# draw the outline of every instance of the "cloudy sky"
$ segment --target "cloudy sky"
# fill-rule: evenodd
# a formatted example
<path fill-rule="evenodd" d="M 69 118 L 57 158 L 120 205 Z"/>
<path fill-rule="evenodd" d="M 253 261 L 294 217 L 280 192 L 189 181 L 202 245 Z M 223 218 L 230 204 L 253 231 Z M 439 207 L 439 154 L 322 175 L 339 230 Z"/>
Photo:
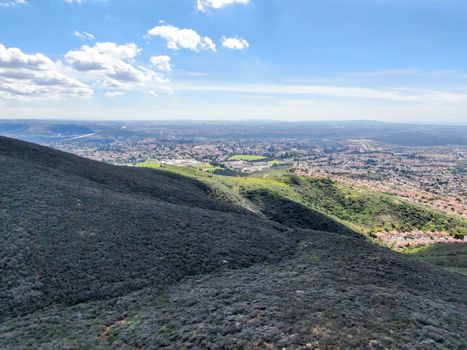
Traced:
<path fill-rule="evenodd" d="M 121 119 L 257 119 L 320 120 L 367 119 L 417 122 L 467 122 L 467 1 L 463 0 L 0 0 L 0 118 Z"/>

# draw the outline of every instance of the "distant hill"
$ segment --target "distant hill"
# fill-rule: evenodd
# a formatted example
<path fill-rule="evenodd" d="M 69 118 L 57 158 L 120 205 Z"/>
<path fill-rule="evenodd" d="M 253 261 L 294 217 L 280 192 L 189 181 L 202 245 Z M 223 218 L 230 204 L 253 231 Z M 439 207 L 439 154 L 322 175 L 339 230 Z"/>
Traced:
<path fill-rule="evenodd" d="M 93 133 L 93 129 L 90 128 L 85 126 L 72 124 L 56 124 L 49 127 L 50 132 L 57 133 L 55 134 L 66 136 L 73 136 L 89 134 Z"/>
<path fill-rule="evenodd" d="M 94 126 L 79 124 L 81 123 L 61 123 L 41 121 L 37 122 L 29 121 L 0 121 L 0 135 L 8 136 L 22 139 L 27 141 L 44 143 L 57 142 L 71 138 L 94 133 Z"/>
<path fill-rule="evenodd" d="M 115 167 L 36 145 L 0 137 L 0 343 L 0 349 L 223 349 L 392 348 L 462 348 L 465 344 L 465 330 L 467 326 L 467 277 L 375 245 L 331 217 L 288 198 L 292 185 L 273 179 L 245 179 L 233 184 L 203 182 L 165 170 Z M 255 192 L 264 182 L 276 192 Z"/>
<path fill-rule="evenodd" d="M 193 140 L 204 140 L 208 139 L 212 141 L 227 140 L 293 140 L 298 141 L 303 140 L 328 141 L 350 139 L 369 139 L 393 145 L 417 147 L 422 146 L 441 146 L 456 145 L 463 146 L 467 145 L 467 125 L 435 125 L 390 123 L 374 121 L 314 121 L 292 122 L 267 121 L 233 122 L 182 122 L 171 121 L 139 122 L 109 122 L 75 121 L 71 122 L 43 120 L 0 120 L 0 135 L 12 137 L 34 142 L 51 143 L 63 141 L 63 134 L 71 133 L 75 136 L 97 132 L 100 136 L 96 139 L 114 140 L 119 138 L 128 139 L 138 139 L 146 137 L 167 137 L 167 141 L 175 136 L 180 140 L 186 139 Z"/>

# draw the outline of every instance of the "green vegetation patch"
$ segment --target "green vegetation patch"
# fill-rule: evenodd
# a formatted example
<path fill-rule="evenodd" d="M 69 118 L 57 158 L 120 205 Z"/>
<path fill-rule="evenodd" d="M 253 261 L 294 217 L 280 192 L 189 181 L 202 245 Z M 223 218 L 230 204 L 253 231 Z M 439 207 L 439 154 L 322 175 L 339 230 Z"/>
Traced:
<path fill-rule="evenodd" d="M 201 163 L 203 164 L 198 164 L 191 167 L 197 170 L 206 172 L 211 173 L 216 173 L 216 172 L 224 170 L 224 169 L 218 166 L 215 166 L 211 164 L 207 163 Z"/>
<path fill-rule="evenodd" d="M 234 199 L 235 203 L 251 209 L 255 208 L 259 211 L 268 211 L 267 207 L 277 209 L 277 203 L 274 203 L 274 198 L 281 198 L 292 201 L 344 224 L 353 230 L 369 235 L 379 232 L 388 232 L 392 231 L 407 232 L 418 230 L 426 232 L 447 232 L 456 238 L 463 238 L 467 230 L 467 220 L 446 214 L 427 207 L 401 200 L 392 195 L 361 189 L 357 189 L 326 178 L 319 178 L 301 177 L 280 172 L 259 173 L 251 176 L 219 176 L 178 167 L 168 169 L 183 175 L 193 177 L 216 188 L 220 197 Z M 266 191 L 273 196 L 262 196 L 259 202 L 258 191 Z"/>
<path fill-rule="evenodd" d="M 312 178 L 293 176 L 283 178 L 300 196 L 305 205 L 337 218 L 364 233 L 368 234 L 392 231 L 408 232 L 416 230 L 427 232 L 443 231 L 461 239 L 467 231 L 467 221 L 426 207 L 399 200 L 394 196 L 361 189 L 356 189 L 325 178 Z"/>
<path fill-rule="evenodd" d="M 259 161 L 264 160 L 267 158 L 263 156 L 253 155 L 234 155 L 227 159 L 230 161 Z"/>
<path fill-rule="evenodd" d="M 151 161 L 148 161 L 146 162 L 139 163 L 138 162 L 137 167 L 148 168 L 157 169 L 162 167 L 160 163 Z"/>

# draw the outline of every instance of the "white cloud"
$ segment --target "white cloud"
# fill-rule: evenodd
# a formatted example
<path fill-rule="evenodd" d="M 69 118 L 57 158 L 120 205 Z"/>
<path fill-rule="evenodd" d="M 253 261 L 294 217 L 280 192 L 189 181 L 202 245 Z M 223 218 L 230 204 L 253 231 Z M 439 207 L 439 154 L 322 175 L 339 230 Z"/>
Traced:
<path fill-rule="evenodd" d="M 152 96 L 154 97 L 158 97 L 159 95 L 157 92 L 150 90 L 146 92 L 148 93 L 147 94 Z"/>
<path fill-rule="evenodd" d="M 91 41 L 95 40 L 95 36 L 91 33 L 85 31 L 79 32 L 81 31 L 75 31 L 74 34 L 77 37 L 84 40 L 91 40 Z"/>
<path fill-rule="evenodd" d="M 459 105 L 467 103 L 467 93 L 463 91 L 459 92 L 417 89 L 384 89 L 360 87 L 351 87 L 320 85 L 280 85 L 240 84 L 180 84 L 175 88 L 180 91 L 203 92 L 209 92 L 233 94 L 257 94 L 279 96 L 279 95 L 300 96 L 332 97 L 341 100 L 375 100 L 393 102 L 399 102 L 411 104 L 446 104 Z"/>
<path fill-rule="evenodd" d="M 170 49 L 177 50 L 181 48 L 193 50 L 193 51 L 208 50 L 216 51 L 216 46 L 213 41 L 209 37 L 200 35 L 195 31 L 191 29 L 184 29 L 178 28 L 174 26 L 168 25 L 161 25 L 153 28 L 148 31 L 148 36 L 157 36 L 162 38 L 167 41 L 167 47 Z"/>
<path fill-rule="evenodd" d="M 200 11 L 206 12 L 209 9 L 220 9 L 224 7 L 224 6 L 236 4 L 246 4 L 250 3 L 250 0 L 197 0 L 197 3 L 196 8 Z"/>
<path fill-rule="evenodd" d="M 58 62 L 54 62 L 46 56 L 40 53 L 34 54 L 27 54 L 16 48 L 7 48 L 0 43 L 0 98 L 15 100 L 39 100 L 52 99 L 57 100 L 66 98 L 83 97 L 88 97 L 93 94 L 93 90 L 88 86 L 64 73 L 62 65 Z"/>
<path fill-rule="evenodd" d="M 105 93 L 104 96 L 108 98 L 113 98 L 124 95 L 125 93 L 121 91 L 109 91 Z"/>
<path fill-rule="evenodd" d="M 73 51 L 69 51 L 65 56 L 69 64 L 77 71 L 83 74 L 86 78 L 91 80 L 96 87 L 105 89 L 109 92 L 105 97 L 113 97 L 121 95 L 117 92 L 137 90 L 145 92 L 148 88 L 155 90 L 163 87 L 170 82 L 160 73 L 157 73 L 148 67 L 137 64 L 135 59 L 142 51 L 136 44 L 132 43 L 121 45 L 111 42 L 99 42 L 93 46 L 83 45 L 79 50 Z M 165 63 L 170 65 L 170 61 Z"/>
<path fill-rule="evenodd" d="M 152 56 L 150 59 L 151 64 L 157 69 L 161 71 L 167 72 L 172 71 L 171 59 L 170 57 L 165 55 L 160 55 L 162 56 Z"/>
<path fill-rule="evenodd" d="M 85 2 L 87 0 L 66 0 L 64 1 L 71 4 L 72 3 L 76 3 L 80 4 Z"/>
<path fill-rule="evenodd" d="M 229 38 L 223 37 L 222 40 L 222 45 L 227 48 L 230 49 L 242 50 L 246 49 L 250 46 L 248 42 L 244 39 L 243 38 L 235 37 Z"/>
<path fill-rule="evenodd" d="M 114 86 L 131 85 L 134 83 L 142 83 L 150 79 L 145 73 L 128 62 L 128 60 L 135 58 L 141 51 L 136 44 L 132 43 L 120 45 L 110 42 L 99 42 L 93 46 L 83 45 L 79 51 L 69 51 L 65 56 L 67 60 L 75 70 L 86 72 L 91 72 L 104 77 L 105 83 Z"/>
<path fill-rule="evenodd" d="M 14 0 L 6 1 L 2 0 L 4 1 L 0 1 L 0 7 L 13 7 L 21 5 L 27 5 L 28 3 L 28 1 L 26 0 Z"/>
<path fill-rule="evenodd" d="M 81 32 L 77 30 L 75 30 L 73 34 L 75 36 L 78 38 L 85 40 L 94 40 L 95 38 L 93 34 L 86 32 Z"/>
<path fill-rule="evenodd" d="M 27 68 L 39 70 L 46 70 L 51 68 L 55 64 L 51 59 L 40 53 L 30 55 L 28 54 L 24 54 L 20 49 L 16 48 L 6 48 L 4 45 L 0 44 L 0 67 L 15 68 Z"/>

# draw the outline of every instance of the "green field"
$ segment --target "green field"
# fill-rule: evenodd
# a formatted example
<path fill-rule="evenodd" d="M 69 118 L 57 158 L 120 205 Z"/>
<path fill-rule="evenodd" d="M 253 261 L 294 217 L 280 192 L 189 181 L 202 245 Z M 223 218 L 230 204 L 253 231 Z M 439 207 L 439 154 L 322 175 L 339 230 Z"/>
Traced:
<path fill-rule="evenodd" d="M 228 158 L 228 161 L 259 161 L 264 160 L 267 158 L 263 156 L 253 155 L 235 155 Z"/>
<path fill-rule="evenodd" d="M 147 162 L 139 163 L 138 162 L 137 167 L 148 168 L 156 169 L 161 168 L 161 164 L 156 162 L 148 161 Z"/>

